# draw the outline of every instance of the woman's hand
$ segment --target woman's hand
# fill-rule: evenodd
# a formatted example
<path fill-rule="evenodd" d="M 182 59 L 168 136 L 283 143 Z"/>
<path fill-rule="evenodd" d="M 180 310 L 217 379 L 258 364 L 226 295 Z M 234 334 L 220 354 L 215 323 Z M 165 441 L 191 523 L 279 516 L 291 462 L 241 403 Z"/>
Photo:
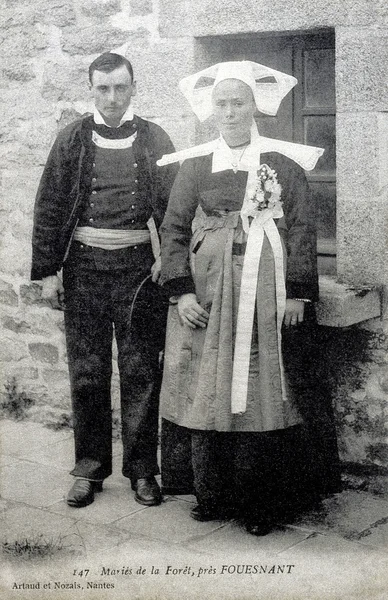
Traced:
<path fill-rule="evenodd" d="M 298 324 L 303 322 L 304 316 L 304 302 L 299 300 L 287 299 L 286 302 L 285 312 L 283 324 L 287 327 L 291 325 L 294 326 Z"/>
<path fill-rule="evenodd" d="M 157 257 L 151 268 L 152 280 L 155 284 L 159 279 L 161 271 L 161 256 Z"/>
<path fill-rule="evenodd" d="M 205 328 L 209 319 L 209 313 L 200 306 L 197 301 L 195 293 L 188 293 L 180 296 L 177 303 L 178 313 L 181 320 L 182 324 L 187 325 L 194 330 L 197 327 Z"/>

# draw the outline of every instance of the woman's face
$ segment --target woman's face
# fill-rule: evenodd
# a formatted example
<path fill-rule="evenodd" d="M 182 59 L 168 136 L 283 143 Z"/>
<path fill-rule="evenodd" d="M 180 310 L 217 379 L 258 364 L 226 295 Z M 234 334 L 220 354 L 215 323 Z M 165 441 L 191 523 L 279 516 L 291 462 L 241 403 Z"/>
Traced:
<path fill-rule="evenodd" d="M 226 79 L 217 84 L 213 91 L 212 97 L 213 111 L 217 126 L 228 145 L 233 146 L 242 144 L 250 139 L 250 130 L 256 107 L 252 91 L 250 87 L 242 81 L 235 79 Z"/>

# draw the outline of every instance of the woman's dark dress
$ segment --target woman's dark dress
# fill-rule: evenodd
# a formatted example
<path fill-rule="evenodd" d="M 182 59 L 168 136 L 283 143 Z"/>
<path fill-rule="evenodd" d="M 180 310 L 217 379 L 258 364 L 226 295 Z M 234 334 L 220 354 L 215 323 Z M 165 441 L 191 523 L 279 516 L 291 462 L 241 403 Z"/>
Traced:
<path fill-rule="evenodd" d="M 165 493 L 185 494 L 194 491 L 203 510 L 228 513 L 232 510 L 245 520 L 286 520 L 315 503 L 319 498 L 339 489 L 338 455 L 330 401 L 314 380 L 314 361 L 319 359 L 313 304 L 318 298 L 318 283 L 316 261 L 315 207 L 310 198 L 304 172 L 292 161 L 276 152 L 261 155 L 261 164 L 266 164 L 276 171 L 281 186 L 284 217 L 277 222 L 287 257 L 286 290 L 288 298 L 307 299 L 304 324 L 283 330 L 282 341 L 283 357 L 291 398 L 290 407 L 285 407 L 282 418 L 274 418 L 267 398 L 262 400 L 253 394 L 252 389 L 264 392 L 262 387 L 252 387 L 246 415 L 221 418 L 230 399 L 227 392 L 219 399 L 197 402 L 196 395 L 199 386 L 212 388 L 212 376 L 206 381 L 196 379 L 195 364 L 201 360 L 202 345 L 195 338 L 208 335 L 207 330 L 197 331 L 188 338 L 186 329 L 178 324 L 172 307 L 167 338 L 165 373 L 161 397 L 162 433 L 162 485 Z M 231 216 L 241 210 L 247 179 L 247 172 L 227 170 L 217 173 L 211 173 L 212 155 L 187 160 L 183 163 L 172 190 L 169 206 L 162 227 L 162 284 L 172 296 L 195 291 L 200 302 L 202 273 L 193 276 L 191 251 L 192 225 L 198 206 L 207 219 L 215 218 L 214 230 L 209 233 L 210 240 L 219 224 L 219 217 L 225 218 L 225 228 L 231 226 Z M 276 320 L 276 307 L 271 281 L 274 277 L 269 244 L 263 248 L 259 271 L 268 274 L 258 283 L 256 325 L 259 330 L 263 313 Z M 245 243 L 236 243 L 241 222 L 236 225 L 232 249 L 233 279 L 236 265 L 244 255 Z M 259 335 L 258 339 L 252 338 L 252 348 L 257 346 L 265 357 L 256 374 L 260 383 L 260 368 L 264 374 L 266 355 L 270 352 Z M 185 359 L 174 361 L 174 356 L 182 350 L 182 338 Z M 213 288 L 210 262 L 208 287 Z M 211 297 L 205 307 L 209 312 L 213 307 Z M 276 395 L 276 386 L 267 393 Z M 254 361 L 251 356 L 251 368 L 254 372 Z"/>

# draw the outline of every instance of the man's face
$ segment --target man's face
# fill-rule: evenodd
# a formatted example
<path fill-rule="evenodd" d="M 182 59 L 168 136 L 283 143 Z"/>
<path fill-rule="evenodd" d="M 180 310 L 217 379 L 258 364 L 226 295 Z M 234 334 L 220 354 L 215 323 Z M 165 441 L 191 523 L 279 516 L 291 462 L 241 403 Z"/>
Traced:
<path fill-rule="evenodd" d="M 249 139 L 250 131 L 256 107 L 251 89 L 248 85 L 241 81 L 236 79 L 227 79 L 222 81 L 214 88 L 212 97 L 213 107 L 213 113 L 219 130 L 230 145 L 236 145 Z"/>
<path fill-rule="evenodd" d="M 111 126 L 119 126 L 121 118 L 130 104 L 132 98 L 136 93 L 136 82 L 133 82 L 126 66 L 123 65 L 108 73 L 96 70 L 93 73 L 92 78 L 91 91 L 96 107 L 103 116 L 107 124 Z"/>

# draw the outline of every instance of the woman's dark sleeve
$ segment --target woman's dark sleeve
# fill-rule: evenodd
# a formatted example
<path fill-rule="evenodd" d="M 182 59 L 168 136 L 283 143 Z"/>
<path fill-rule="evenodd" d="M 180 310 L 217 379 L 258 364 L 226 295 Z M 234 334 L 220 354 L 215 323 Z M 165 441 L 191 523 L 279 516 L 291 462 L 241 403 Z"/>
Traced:
<path fill-rule="evenodd" d="M 184 162 L 179 171 L 172 188 L 166 213 L 160 230 L 161 234 L 161 253 L 162 265 L 160 283 L 170 296 L 196 292 L 190 266 L 190 242 L 192 233 L 191 226 L 198 203 L 197 180 L 194 158 Z"/>
<path fill-rule="evenodd" d="M 286 240 L 287 252 L 287 265 L 286 288 L 287 298 L 293 298 L 308 299 L 315 302 L 319 297 L 317 265 L 317 247 L 316 230 L 317 214 L 316 205 L 309 188 L 305 173 L 298 165 L 287 159 L 286 168 L 283 174 L 282 192 L 283 206 L 288 231 Z"/>

